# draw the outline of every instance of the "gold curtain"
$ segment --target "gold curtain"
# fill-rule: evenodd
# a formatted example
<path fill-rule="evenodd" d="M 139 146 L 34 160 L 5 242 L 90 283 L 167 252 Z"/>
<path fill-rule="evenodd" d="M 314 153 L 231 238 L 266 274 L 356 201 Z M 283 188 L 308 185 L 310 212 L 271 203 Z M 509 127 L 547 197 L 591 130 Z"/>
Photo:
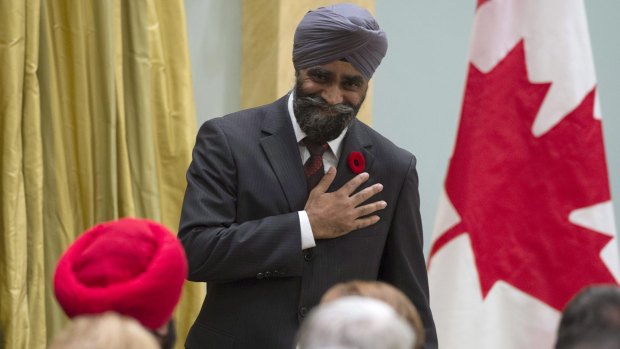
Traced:
<path fill-rule="evenodd" d="M 45 348 L 47 342 L 67 323 L 54 298 L 51 281 L 56 263 L 63 250 L 85 229 L 98 222 L 126 216 L 144 217 L 159 221 L 176 232 L 185 184 L 184 174 L 190 159 L 195 136 L 195 113 L 192 93 L 183 0 L 116 0 L 108 1 L 38 0 L 1 0 L 0 5 L 0 109 L 2 120 L 0 148 L 2 156 L 0 235 L 0 341 L 7 348 Z M 202 301 L 202 286 L 186 287 L 176 315 L 179 337 L 183 339 Z"/>

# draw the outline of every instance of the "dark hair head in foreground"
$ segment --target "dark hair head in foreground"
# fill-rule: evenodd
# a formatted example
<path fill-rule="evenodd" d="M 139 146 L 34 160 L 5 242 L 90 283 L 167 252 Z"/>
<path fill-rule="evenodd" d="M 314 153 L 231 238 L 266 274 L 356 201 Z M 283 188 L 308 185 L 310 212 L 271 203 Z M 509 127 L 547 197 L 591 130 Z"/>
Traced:
<path fill-rule="evenodd" d="M 588 287 L 579 292 L 568 304 L 563 312 L 558 331 L 555 349 L 612 349 L 620 348 L 620 288 L 615 285 L 598 285 Z"/>

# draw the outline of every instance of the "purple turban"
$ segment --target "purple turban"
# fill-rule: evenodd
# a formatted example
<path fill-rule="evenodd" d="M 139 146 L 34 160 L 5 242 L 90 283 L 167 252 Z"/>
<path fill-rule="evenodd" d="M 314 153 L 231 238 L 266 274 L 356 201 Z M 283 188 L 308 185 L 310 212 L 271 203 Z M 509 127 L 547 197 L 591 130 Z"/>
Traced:
<path fill-rule="evenodd" d="M 367 10 L 352 4 L 337 4 L 332 6 L 322 7 L 308 12 L 297 27 L 294 38 L 293 57 L 293 63 L 296 70 L 303 69 L 337 60 L 344 59 L 355 67 L 365 78 L 370 79 L 387 51 L 387 37 L 374 18 Z"/>

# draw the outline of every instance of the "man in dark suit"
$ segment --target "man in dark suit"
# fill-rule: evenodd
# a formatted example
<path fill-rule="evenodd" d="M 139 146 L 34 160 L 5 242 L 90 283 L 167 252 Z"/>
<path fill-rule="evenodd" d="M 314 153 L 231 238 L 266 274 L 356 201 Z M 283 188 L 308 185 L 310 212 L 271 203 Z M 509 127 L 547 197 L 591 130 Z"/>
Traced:
<path fill-rule="evenodd" d="M 200 129 L 187 176 L 188 185 L 183 206 L 179 235 L 189 259 L 189 280 L 207 282 L 207 297 L 186 341 L 186 348 L 250 348 L 289 349 L 294 347 L 294 336 L 301 321 L 329 287 L 340 282 L 356 279 L 385 281 L 402 290 L 419 310 L 426 329 L 426 348 L 437 348 L 437 340 L 429 303 L 419 207 L 418 182 L 415 157 L 354 118 L 366 95 L 368 82 L 387 50 L 387 39 L 372 16 L 365 10 L 354 5 L 340 4 L 308 12 L 296 30 L 293 57 L 297 80 L 294 91 L 271 104 L 207 121 Z"/>

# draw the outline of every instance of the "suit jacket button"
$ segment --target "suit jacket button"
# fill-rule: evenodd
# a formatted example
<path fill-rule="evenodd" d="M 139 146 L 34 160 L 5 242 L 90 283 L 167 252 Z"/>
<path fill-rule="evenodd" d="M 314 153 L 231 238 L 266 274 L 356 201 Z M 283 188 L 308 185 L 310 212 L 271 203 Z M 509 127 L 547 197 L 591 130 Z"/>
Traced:
<path fill-rule="evenodd" d="M 304 253 L 304 259 L 307 261 L 311 261 L 313 259 L 313 255 L 312 252 L 307 251 L 305 252 Z"/>
<path fill-rule="evenodd" d="M 259 272 L 256 277 L 258 278 L 256 279 L 263 279 L 264 277 L 263 273 L 261 273 Z"/>
<path fill-rule="evenodd" d="M 299 314 L 301 317 L 305 317 L 306 316 L 308 312 L 308 308 L 306 307 L 301 307 L 299 310 Z"/>

